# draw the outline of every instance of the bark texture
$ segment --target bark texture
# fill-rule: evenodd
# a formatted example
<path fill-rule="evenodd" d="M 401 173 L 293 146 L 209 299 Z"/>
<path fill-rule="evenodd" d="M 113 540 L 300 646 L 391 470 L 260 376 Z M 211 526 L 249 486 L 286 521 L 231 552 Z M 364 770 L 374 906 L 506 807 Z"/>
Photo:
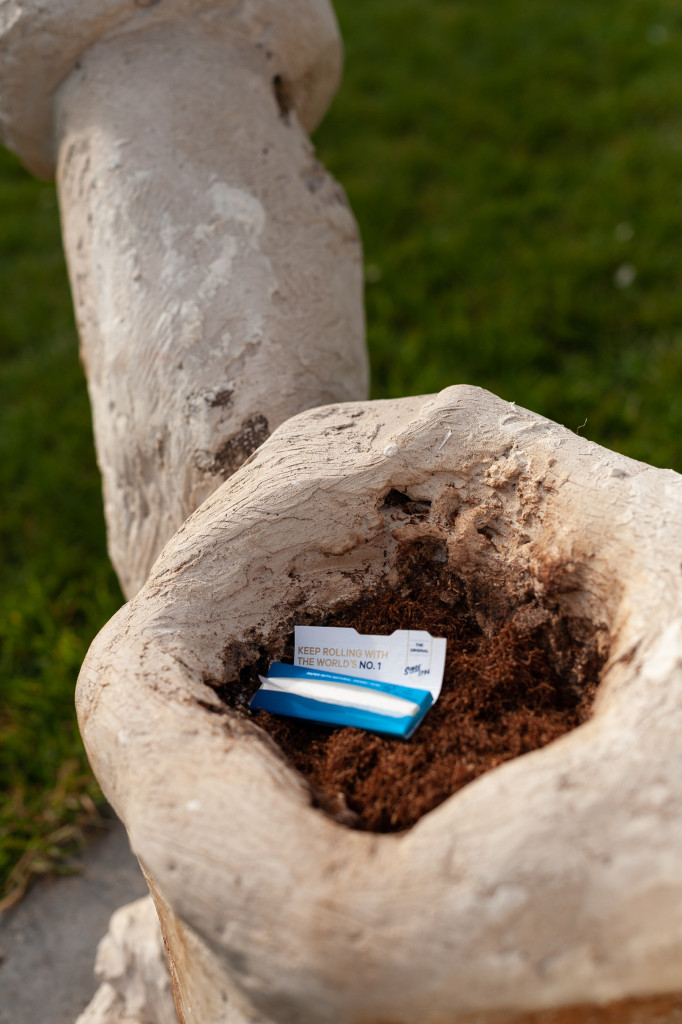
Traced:
<path fill-rule="evenodd" d="M 678 1020 L 682 970 L 682 748 L 682 652 L 681 597 L 682 477 L 612 454 L 553 423 L 474 388 L 460 386 L 435 397 L 332 406 L 305 413 L 285 423 L 177 532 L 137 597 L 119 612 L 95 640 L 79 678 L 77 701 L 81 730 L 98 780 L 124 822 L 150 882 L 175 970 L 178 1013 L 187 1024 L 228 1022 L 231 1013 L 273 1024 L 599 1024 L 610 1020 L 670 1024 Z M 240 686 L 240 674 L 262 657 L 277 657 L 296 622 L 354 602 L 386 582 L 398 584 L 399 551 L 423 543 L 423 558 L 445 559 L 478 591 L 483 628 L 494 628 L 496 606 L 520 603 L 530 587 L 568 615 L 588 619 L 610 636 L 610 651 L 592 720 L 560 740 L 485 774 L 400 835 L 352 832 L 314 808 L 310 791 L 261 730 L 223 705 L 214 687 Z M 396 521 L 395 506 L 384 503 L 393 488 L 430 507 L 429 519 Z M 208 1017 L 195 1010 L 198 992 L 212 1002 Z"/>

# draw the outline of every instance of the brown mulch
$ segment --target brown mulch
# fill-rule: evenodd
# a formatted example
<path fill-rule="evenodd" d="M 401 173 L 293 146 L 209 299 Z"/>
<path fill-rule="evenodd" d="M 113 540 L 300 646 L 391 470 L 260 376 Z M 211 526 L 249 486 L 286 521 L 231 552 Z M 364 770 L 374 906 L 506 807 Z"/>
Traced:
<path fill-rule="evenodd" d="M 432 566 L 410 577 L 397 589 L 390 589 L 326 619 L 324 625 L 353 625 L 360 633 L 384 635 L 401 628 L 428 629 L 433 636 L 447 637 L 446 668 L 441 696 L 410 740 L 386 738 L 353 728 L 330 728 L 258 711 L 251 717 L 270 734 L 296 769 L 309 781 L 317 805 L 350 826 L 383 833 L 406 829 L 466 784 L 505 761 L 548 744 L 588 719 L 605 655 L 603 640 L 586 620 L 562 618 L 531 595 L 516 610 L 482 631 L 477 622 L 475 602 L 449 570 Z"/>

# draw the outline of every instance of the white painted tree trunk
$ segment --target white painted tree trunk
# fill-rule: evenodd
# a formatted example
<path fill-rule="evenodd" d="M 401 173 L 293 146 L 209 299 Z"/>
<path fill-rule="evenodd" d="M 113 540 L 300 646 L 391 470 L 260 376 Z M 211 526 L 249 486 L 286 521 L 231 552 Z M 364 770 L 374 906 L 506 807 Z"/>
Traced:
<path fill-rule="evenodd" d="M 682 575 L 675 551 L 682 534 L 682 478 L 608 452 L 557 425 L 475 389 L 462 386 L 430 398 L 342 405 L 310 411 L 287 422 L 198 510 L 168 545 L 143 589 L 103 630 L 88 653 L 77 687 L 78 718 L 92 764 L 148 875 L 176 972 L 178 1009 L 185 1024 L 227 1024 L 235 1013 L 270 1024 L 509 1024 L 572 1024 L 585 1021 L 647 1024 L 677 1021 L 682 977 L 682 624 Z M 394 578 L 400 545 L 426 534 L 461 578 L 519 601 L 519 585 L 550 596 L 558 609 L 607 630 L 612 642 L 592 720 L 555 743 L 494 769 L 455 795 L 403 834 L 378 836 L 349 830 L 313 807 L 307 786 L 257 727 L 220 703 L 208 682 L 236 687 L 242 667 L 278 650 L 299 616 L 349 604 Z M 383 504 L 392 487 L 432 506 L 429 521 L 396 523 Z"/>

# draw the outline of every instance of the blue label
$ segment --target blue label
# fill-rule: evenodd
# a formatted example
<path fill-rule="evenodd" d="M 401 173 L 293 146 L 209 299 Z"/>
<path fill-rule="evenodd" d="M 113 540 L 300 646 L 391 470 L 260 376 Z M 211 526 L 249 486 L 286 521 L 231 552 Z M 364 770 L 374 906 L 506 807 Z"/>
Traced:
<path fill-rule="evenodd" d="M 413 702 L 417 707 L 414 713 L 399 717 L 357 707 L 344 703 L 329 703 L 298 694 L 269 689 L 260 688 L 250 701 L 250 707 L 289 717 L 299 718 L 325 725 L 355 727 L 385 735 L 408 738 L 412 735 L 433 703 L 432 693 L 421 689 L 386 683 L 275 662 L 268 673 L 268 679 L 312 680 L 332 684 L 336 683 L 384 693 Z"/>

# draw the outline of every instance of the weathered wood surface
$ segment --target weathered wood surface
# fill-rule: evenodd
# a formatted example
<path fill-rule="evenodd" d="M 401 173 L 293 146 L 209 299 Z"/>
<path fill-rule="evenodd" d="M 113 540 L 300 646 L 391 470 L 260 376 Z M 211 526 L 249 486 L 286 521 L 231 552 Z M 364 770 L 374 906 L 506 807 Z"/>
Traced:
<path fill-rule="evenodd" d="M 153 904 L 148 896 L 121 907 L 112 915 L 107 933 L 99 944 L 95 965 L 95 972 L 102 982 L 89 1006 L 77 1019 L 76 1024 L 178 1024 L 171 993 L 171 983 L 163 944 L 159 936 L 159 921 Z"/>
<path fill-rule="evenodd" d="M 78 681 L 78 714 L 88 753 L 104 791 L 126 824 L 135 850 L 150 878 L 179 979 L 178 1004 L 187 1024 L 229 1021 L 238 1010 L 248 1019 L 305 1024 L 499 1024 L 533 1012 L 662 996 L 682 990 L 682 635 L 681 604 L 682 478 L 611 453 L 542 418 L 473 388 L 459 386 L 434 397 L 332 406 L 292 418 L 186 522 L 163 552 L 141 592 L 111 620 L 93 644 Z M 383 836 L 351 832 L 312 807 L 307 788 L 260 730 L 224 708 L 207 682 L 228 682 L 263 649 L 275 650 L 301 609 L 323 610 L 365 595 L 390 574 L 398 545 L 413 527 L 396 525 L 381 507 L 391 487 L 433 504 L 429 528 L 459 573 L 513 595 L 518 582 L 551 589 L 563 610 L 607 627 L 613 642 L 592 721 L 552 745 L 499 767 L 454 796 L 404 834 Z M 195 1014 L 192 994 L 200 991 L 208 1011 Z M 673 997 L 662 1021 L 676 1021 Z"/>
<path fill-rule="evenodd" d="M 58 89 L 79 64 L 84 54 L 98 42 L 179 24 L 191 32 L 192 24 L 209 28 L 213 34 L 239 40 L 247 51 L 255 44 L 267 59 L 271 75 L 282 76 L 300 121 L 308 132 L 318 124 L 337 88 L 341 73 L 342 57 L 338 29 L 332 6 L 327 0 L 263 0 L 100 0 L 94 5 L 77 0 L 0 0 L 0 64 L 3 86 L 0 96 L 0 130 L 4 143 L 17 153 L 32 172 L 47 179 L 54 175 L 59 142 L 54 132 L 54 99 Z M 111 86 L 114 92 L 121 80 L 120 73 L 112 77 Z M 154 36 L 147 39 L 154 46 Z"/>
<path fill-rule="evenodd" d="M 339 82 L 342 56 L 337 26 L 329 0 L 164 0 L 160 3 L 6 0 L 0 7 L 0 137 L 39 173 L 57 175 L 65 247 L 93 412 L 96 448 L 103 479 L 110 554 L 127 597 L 138 591 L 161 548 L 190 513 L 284 420 L 301 410 L 329 402 L 366 397 L 368 372 L 364 339 L 362 254 L 358 231 L 342 190 L 318 162 L 306 133 L 320 120 Z"/>

